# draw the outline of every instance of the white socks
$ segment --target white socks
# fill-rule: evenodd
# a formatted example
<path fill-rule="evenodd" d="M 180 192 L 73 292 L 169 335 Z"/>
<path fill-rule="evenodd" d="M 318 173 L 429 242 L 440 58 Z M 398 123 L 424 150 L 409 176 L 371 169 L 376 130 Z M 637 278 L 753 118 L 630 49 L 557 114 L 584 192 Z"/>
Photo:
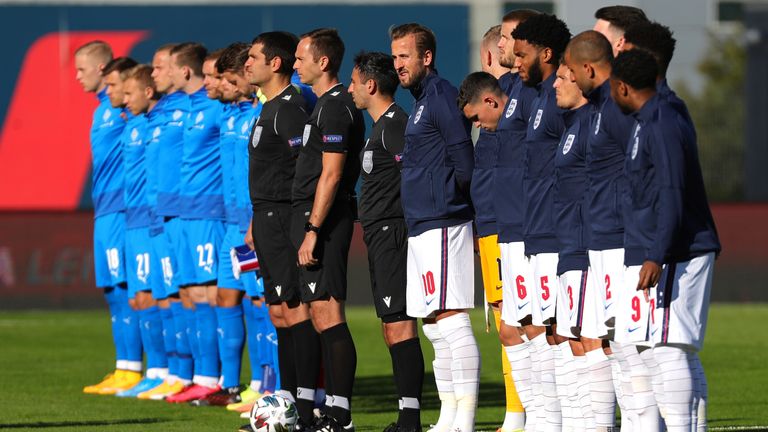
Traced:
<path fill-rule="evenodd" d="M 520 400 L 526 413 L 532 412 L 533 406 L 533 398 L 531 384 L 531 371 L 530 342 L 526 342 L 516 345 L 504 347 L 511 367 L 511 374 Z"/>
<path fill-rule="evenodd" d="M 631 384 L 633 395 L 630 408 L 632 411 L 632 419 L 635 431 L 648 431 L 650 432 L 659 430 L 660 420 L 659 411 L 653 391 L 651 376 L 651 372 L 645 364 L 639 354 L 638 348 L 649 349 L 645 347 L 639 347 L 634 344 L 628 343 L 622 345 L 623 350 L 630 376 Z"/>
<path fill-rule="evenodd" d="M 667 346 L 656 346 L 652 351 L 661 371 L 663 380 L 665 415 L 665 421 L 669 432 L 690 432 L 693 414 L 694 396 L 693 379 L 687 354 L 683 349 Z"/>
<path fill-rule="evenodd" d="M 470 432 L 474 430 L 475 413 L 477 406 L 477 398 L 479 386 L 480 354 L 472 329 L 468 313 L 459 313 L 438 321 L 437 325 L 442 338 L 447 342 L 452 361 L 451 366 L 454 393 L 457 404 L 456 414 L 450 431 L 461 432 Z"/>
<path fill-rule="evenodd" d="M 707 412 L 706 408 L 708 396 L 708 389 L 707 382 L 702 365 L 699 358 L 698 353 L 694 352 L 688 354 L 689 362 L 694 380 L 694 405 L 692 423 L 692 430 L 698 432 L 705 432 L 707 429 Z"/>
<path fill-rule="evenodd" d="M 596 429 L 598 431 L 605 431 L 612 430 L 615 423 L 615 416 L 616 400 L 610 361 L 601 348 L 586 353 L 587 365 L 589 372 L 589 382 L 590 394 Z"/>
<path fill-rule="evenodd" d="M 439 432 L 447 432 L 453 423 L 454 418 L 456 414 L 457 404 L 454 392 L 451 369 L 451 356 L 449 344 L 442 338 L 437 324 L 424 324 L 422 328 L 426 337 L 431 341 L 435 354 L 435 359 L 432 364 L 436 385 L 441 403 L 440 415 L 438 421 L 430 431 Z"/>
<path fill-rule="evenodd" d="M 590 379 L 589 368 L 586 356 L 574 356 L 574 363 L 577 375 L 577 389 L 578 403 L 573 408 L 577 414 L 575 426 L 577 430 L 583 430 L 591 431 L 595 429 L 595 418 L 592 409 L 592 403 L 590 395 Z"/>
<path fill-rule="evenodd" d="M 560 402 L 562 417 L 562 432 L 571 432 L 575 430 L 575 419 L 578 417 L 576 413 L 581 410 L 578 408 L 577 384 L 577 377 L 575 369 L 574 358 L 569 341 L 566 340 L 554 347 L 555 353 L 555 364 L 557 391 Z"/>

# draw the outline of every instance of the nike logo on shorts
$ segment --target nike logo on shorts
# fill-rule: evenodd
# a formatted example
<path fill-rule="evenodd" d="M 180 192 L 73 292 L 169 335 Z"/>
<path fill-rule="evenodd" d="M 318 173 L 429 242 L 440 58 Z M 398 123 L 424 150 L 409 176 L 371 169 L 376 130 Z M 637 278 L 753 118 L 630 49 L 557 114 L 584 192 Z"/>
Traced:
<path fill-rule="evenodd" d="M 528 305 L 528 302 L 526 302 L 526 303 L 520 306 L 518 306 L 518 309 L 521 310 Z"/>

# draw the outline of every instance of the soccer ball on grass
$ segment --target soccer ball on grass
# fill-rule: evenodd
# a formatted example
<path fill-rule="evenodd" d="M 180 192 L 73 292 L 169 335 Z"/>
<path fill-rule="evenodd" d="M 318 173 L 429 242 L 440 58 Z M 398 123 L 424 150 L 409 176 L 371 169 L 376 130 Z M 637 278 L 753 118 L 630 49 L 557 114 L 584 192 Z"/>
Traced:
<path fill-rule="evenodd" d="M 298 414 L 295 405 L 289 400 L 283 397 L 272 394 L 261 397 L 253 406 L 250 413 L 250 424 L 254 431 L 259 432 L 293 432 L 298 421 Z"/>

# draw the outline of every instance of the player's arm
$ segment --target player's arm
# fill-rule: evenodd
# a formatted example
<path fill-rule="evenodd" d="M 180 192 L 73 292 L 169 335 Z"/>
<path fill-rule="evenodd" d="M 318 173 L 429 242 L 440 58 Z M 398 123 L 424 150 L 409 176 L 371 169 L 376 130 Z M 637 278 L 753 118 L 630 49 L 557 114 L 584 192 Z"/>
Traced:
<path fill-rule="evenodd" d="M 316 227 L 322 227 L 335 199 L 338 187 L 340 183 L 348 153 L 350 130 L 354 120 L 351 112 L 345 104 L 331 102 L 324 105 L 322 115 L 318 119 L 322 152 L 322 171 L 317 183 L 313 205 L 309 219 L 309 223 Z M 298 253 L 299 265 L 308 266 L 317 264 L 317 259 L 313 256 L 318 234 L 313 231 L 308 231 Z"/>
<path fill-rule="evenodd" d="M 441 103 L 436 106 L 433 120 L 447 145 L 447 162 L 454 170 L 455 178 L 458 186 L 466 196 L 470 197 L 470 186 L 474 165 L 474 149 L 470 135 L 470 125 L 466 118 L 461 114 L 455 105 L 449 106 L 445 98 L 441 98 Z"/>
<path fill-rule="evenodd" d="M 659 192 L 658 199 L 657 229 L 651 247 L 646 253 L 646 259 L 640 271 L 640 279 L 638 283 L 638 289 L 648 288 L 656 285 L 661 275 L 661 267 L 666 255 L 682 225 L 685 174 L 686 170 L 684 148 L 685 139 L 683 133 L 677 125 L 665 125 L 664 130 L 657 127 L 653 130 L 653 145 L 649 148 L 656 175 L 653 181 Z"/>
<path fill-rule="evenodd" d="M 392 120 L 387 122 L 382 132 L 381 140 L 384 147 L 392 156 L 397 166 L 398 170 L 402 171 L 402 154 L 404 150 L 405 142 L 405 131 L 407 124 L 407 118 L 403 118 L 402 120 Z"/>

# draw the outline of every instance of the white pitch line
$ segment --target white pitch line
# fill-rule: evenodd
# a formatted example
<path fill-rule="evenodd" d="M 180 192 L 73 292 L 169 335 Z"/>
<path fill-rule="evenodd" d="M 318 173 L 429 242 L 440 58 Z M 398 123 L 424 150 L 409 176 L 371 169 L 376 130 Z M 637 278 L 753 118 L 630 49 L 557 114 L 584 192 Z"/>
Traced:
<path fill-rule="evenodd" d="M 754 426 L 723 426 L 709 427 L 709 431 L 768 431 L 768 426 L 760 426 L 756 425 Z"/>

